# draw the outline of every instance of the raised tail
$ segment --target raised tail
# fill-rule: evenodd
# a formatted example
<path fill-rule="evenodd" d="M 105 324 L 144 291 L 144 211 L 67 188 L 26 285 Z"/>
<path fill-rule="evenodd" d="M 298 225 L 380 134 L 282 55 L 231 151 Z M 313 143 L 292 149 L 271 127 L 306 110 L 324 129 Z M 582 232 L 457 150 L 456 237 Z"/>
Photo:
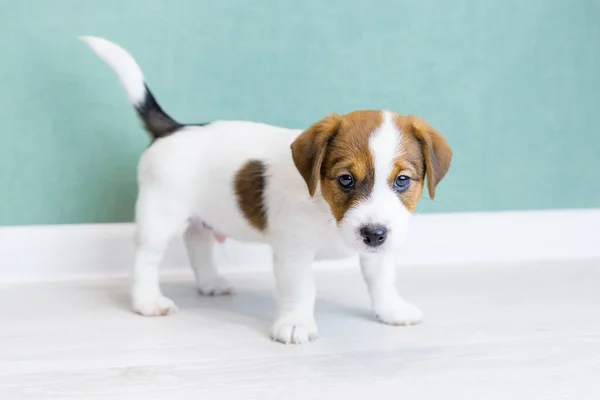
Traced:
<path fill-rule="evenodd" d="M 119 79 L 126 92 L 127 96 L 134 107 L 148 132 L 156 139 L 167 136 L 172 133 L 183 127 L 183 125 L 177 122 L 165 112 L 161 108 L 145 83 L 143 74 L 139 66 L 135 60 L 126 50 L 115 44 L 107 40 L 97 37 L 85 36 L 79 38 L 91 47 L 93 51 L 111 67 Z"/>

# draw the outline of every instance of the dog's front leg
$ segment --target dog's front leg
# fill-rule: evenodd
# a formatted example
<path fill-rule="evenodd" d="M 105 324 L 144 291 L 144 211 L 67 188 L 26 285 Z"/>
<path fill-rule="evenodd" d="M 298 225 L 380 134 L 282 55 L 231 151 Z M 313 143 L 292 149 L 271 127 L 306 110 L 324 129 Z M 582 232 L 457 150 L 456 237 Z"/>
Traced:
<path fill-rule="evenodd" d="M 314 317 L 314 308 L 316 292 L 312 270 L 312 262 L 314 258 L 314 252 L 295 248 L 279 250 L 274 248 L 274 272 L 276 283 L 277 316 L 271 330 L 271 339 L 286 344 L 290 343 L 297 344 L 304 343 L 316 339 L 318 332 Z"/>
<path fill-rule="evenodd" d="M 362 255 L 360 259 L 361 270 L 371 298 L 371 303 L 374 314 L 381 322 L 392 325 L 415 325 L 422 321 L 423 315 L 421 311 L 415 306 L 403 300 L 399 295 L 396 288 L 395 266 L 393 256 L 374 254 L 372 255 Z"/>

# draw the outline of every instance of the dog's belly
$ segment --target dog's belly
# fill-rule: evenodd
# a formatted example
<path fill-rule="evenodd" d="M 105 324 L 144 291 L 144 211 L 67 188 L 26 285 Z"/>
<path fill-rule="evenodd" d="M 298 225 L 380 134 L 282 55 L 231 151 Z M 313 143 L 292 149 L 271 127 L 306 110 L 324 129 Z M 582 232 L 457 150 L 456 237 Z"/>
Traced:
<path fill-rule="evenodd" d="M 265 235 L 260 232 L 254 230 L 241 228 L 236 229 L 232 229 L 231 224 L 223 225 L 216 225 L 216 228 L 211 225 L 205 220 L 203 220 L 206 228 L 208 224 L 208 229 L 212 230 L 216 238 L 219 242 L 223 242 L 227 239 L 233 239 L 240 242 L 255 243 L 267 243 Z"/>
<path fill-rule="evenodd" d="M 213 199 L 205 199 L 201 202 L 203 207 L 195 211 L 195 217 L 200 220 L 217 234 L 232 239 L 243 242 L 252 242 L 265 243 L 265 235 L 260 231 L 252 227 L 239 211 L 236 205 L 234 196 L 230 194 L 226 197 L 220 197 L 217 202 Z"/>

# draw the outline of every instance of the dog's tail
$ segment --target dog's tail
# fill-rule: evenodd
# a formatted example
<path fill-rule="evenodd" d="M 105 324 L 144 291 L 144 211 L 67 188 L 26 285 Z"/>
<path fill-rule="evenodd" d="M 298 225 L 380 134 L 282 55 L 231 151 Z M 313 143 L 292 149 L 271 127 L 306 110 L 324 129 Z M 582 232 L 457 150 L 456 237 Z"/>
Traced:
<path fill-rule="evenodd" d="M 161 108 L 145 83 L 142 71 L 136 61 L 126 50 L 115 44 L 107 40 L 98 37 L 84 36 L 79 38 L 91 47 L 93 51 L 111 67 L 116 74 L 125 90 L 130 101 L 134 107 L 148 132 L 156 139 L 166 136 L 184 127 L 165 112 Z"/>

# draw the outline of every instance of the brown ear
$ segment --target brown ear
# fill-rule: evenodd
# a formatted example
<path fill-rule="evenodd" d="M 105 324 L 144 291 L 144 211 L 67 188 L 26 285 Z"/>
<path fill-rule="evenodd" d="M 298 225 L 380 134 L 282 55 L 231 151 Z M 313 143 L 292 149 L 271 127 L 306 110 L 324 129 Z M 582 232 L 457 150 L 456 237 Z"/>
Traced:
<path fill-rule="evenodd" d="M 411 126 L 413 133 L 420 142 L 425 163 L 429 195 L 432 200 L 435 196 L 435 189 L 437 185 L 446 174 L 450 166 L 452 155 L 452 151 L 444 138 L 424 121 L 414 116 L 409 116 L 409 126 Z"/>
<path fill-rule="evenodd" d="M 314 124 L 300 135 L 291 145 L 292 156 L 296 167 L 306 182 L 310 196 L 314 196 L 320 177 L 321 168 L 322 162 L 326 152 L 326 148 L 329 141 L 338 131 L 341 120 L 337 114 L 333 114 L 324 118 L 320 121 Z"/>

